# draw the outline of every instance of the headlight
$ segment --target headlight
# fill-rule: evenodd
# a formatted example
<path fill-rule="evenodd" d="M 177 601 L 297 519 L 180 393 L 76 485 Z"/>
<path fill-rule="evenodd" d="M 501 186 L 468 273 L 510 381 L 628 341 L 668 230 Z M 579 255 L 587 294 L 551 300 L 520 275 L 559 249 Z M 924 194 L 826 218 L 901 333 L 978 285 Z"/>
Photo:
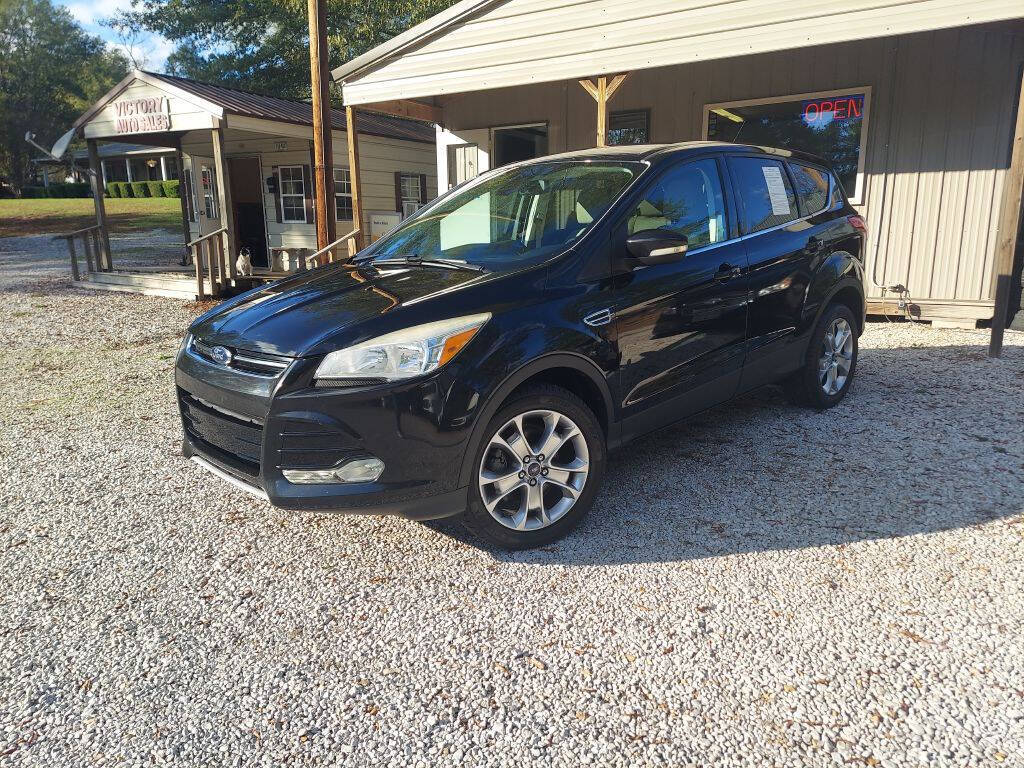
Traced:
<path fill-rule="evenodd" d="M 314 378 L 321 384 L 346 384 L 358 379 L 370 382 L 402 380 L 426 374 L 441 367 L 456 355 L 492 316 L 486 313 L 420 325 L 384 335 L 355 346 L 329 353 L 320 364 Z"/>

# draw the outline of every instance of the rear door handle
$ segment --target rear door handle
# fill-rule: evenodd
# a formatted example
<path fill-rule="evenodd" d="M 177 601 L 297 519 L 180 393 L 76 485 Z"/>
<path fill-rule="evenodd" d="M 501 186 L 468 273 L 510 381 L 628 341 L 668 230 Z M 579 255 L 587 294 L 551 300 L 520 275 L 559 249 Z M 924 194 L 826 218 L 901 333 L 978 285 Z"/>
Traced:
<path fill-rule="evenodd" d="M 725 281 L 741 276 L 741 268 L 727 263 L 722 263 L 719 267 L 714 278 L 719 281 Z"/>

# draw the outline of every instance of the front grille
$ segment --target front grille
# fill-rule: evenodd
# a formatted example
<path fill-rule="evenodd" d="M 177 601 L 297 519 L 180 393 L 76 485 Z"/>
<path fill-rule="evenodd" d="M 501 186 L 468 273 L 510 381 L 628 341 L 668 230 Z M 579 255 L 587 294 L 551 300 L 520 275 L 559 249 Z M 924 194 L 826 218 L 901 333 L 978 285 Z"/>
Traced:
<path fill-rule="evenodd" d="M 259 478 L 263 431 L 262 423 L 239 415 L 231 414 L 199 399 L 189 393 L 179 389 L 179 402 L 185 431 L 192 442 L 200 451 L 221 464 L 251 479 Z"/>
<path fill-rule="evenodd" d="M 278 376 L 290 363 L 292 358 L 226 347 L 233 354 L 227 367 L 263 376 Z M 214 346 L 194 336 L 189 347 L 191 351 L 200 357 L 214 363 L 218 362 L 213 356 Z"/>

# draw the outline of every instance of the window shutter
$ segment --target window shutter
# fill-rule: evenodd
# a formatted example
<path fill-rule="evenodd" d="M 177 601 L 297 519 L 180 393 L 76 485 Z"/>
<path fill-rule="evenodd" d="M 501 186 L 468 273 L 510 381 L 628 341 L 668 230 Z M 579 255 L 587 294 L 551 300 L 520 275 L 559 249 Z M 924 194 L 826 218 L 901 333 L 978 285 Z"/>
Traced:
<path fill-rule="evenodd" d="M 419 201 L 421 205 L 425 205 L 428 199 L 427 192 L 427 178 L 426 174 L 420 174 L 419 181 L 420 194 Z"/>
<path fill-rule="evenodd" d="M 305 215 L 306 223 L 314 222 L 311 171 L 309 165 L 303 165 L 303 184 L 305 199 Z"/>
<path fill-rule="evenodd" d="M 395 210 L 401 214 L 403 209 L 402 204 L 402 194 L 401 185 L 402 173 L 396 171 L 394 174 L 395 196 Z"/>
<path fill-rule="evenodd" d="M 281 189 L 281 180 L 278 166 L 272 166 L 272 173 L 276 183 L 275 182 L 273 193 L 276 219 L 277 223 L 282 223 L 283 219 L 280 193 Z"/>

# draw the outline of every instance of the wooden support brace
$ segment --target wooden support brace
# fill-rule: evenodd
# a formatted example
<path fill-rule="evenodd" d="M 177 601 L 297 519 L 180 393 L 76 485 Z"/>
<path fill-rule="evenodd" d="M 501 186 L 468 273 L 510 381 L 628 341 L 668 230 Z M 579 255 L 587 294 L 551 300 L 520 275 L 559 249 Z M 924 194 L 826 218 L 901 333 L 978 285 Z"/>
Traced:
<path fill-rule="evenodd" d="M 608 102 L 626 79 L 629 73 L 620 73 L 612 77 L 610 81 L 607 75 L 598 76 L 596 84 L 588 79 L 578 81 L 580 85 L 597 101 L 597 126 L 596 147 L 602 147 L 606 146 L 608 117 L 607 106 Z"/>
<path fill-rule="evenodd" d="M 439 124 L 443 124 L 443 111 L 440 107 L 412 100 L 392 100 L 363 105 L 362 109 L 385 114 Z"/>

